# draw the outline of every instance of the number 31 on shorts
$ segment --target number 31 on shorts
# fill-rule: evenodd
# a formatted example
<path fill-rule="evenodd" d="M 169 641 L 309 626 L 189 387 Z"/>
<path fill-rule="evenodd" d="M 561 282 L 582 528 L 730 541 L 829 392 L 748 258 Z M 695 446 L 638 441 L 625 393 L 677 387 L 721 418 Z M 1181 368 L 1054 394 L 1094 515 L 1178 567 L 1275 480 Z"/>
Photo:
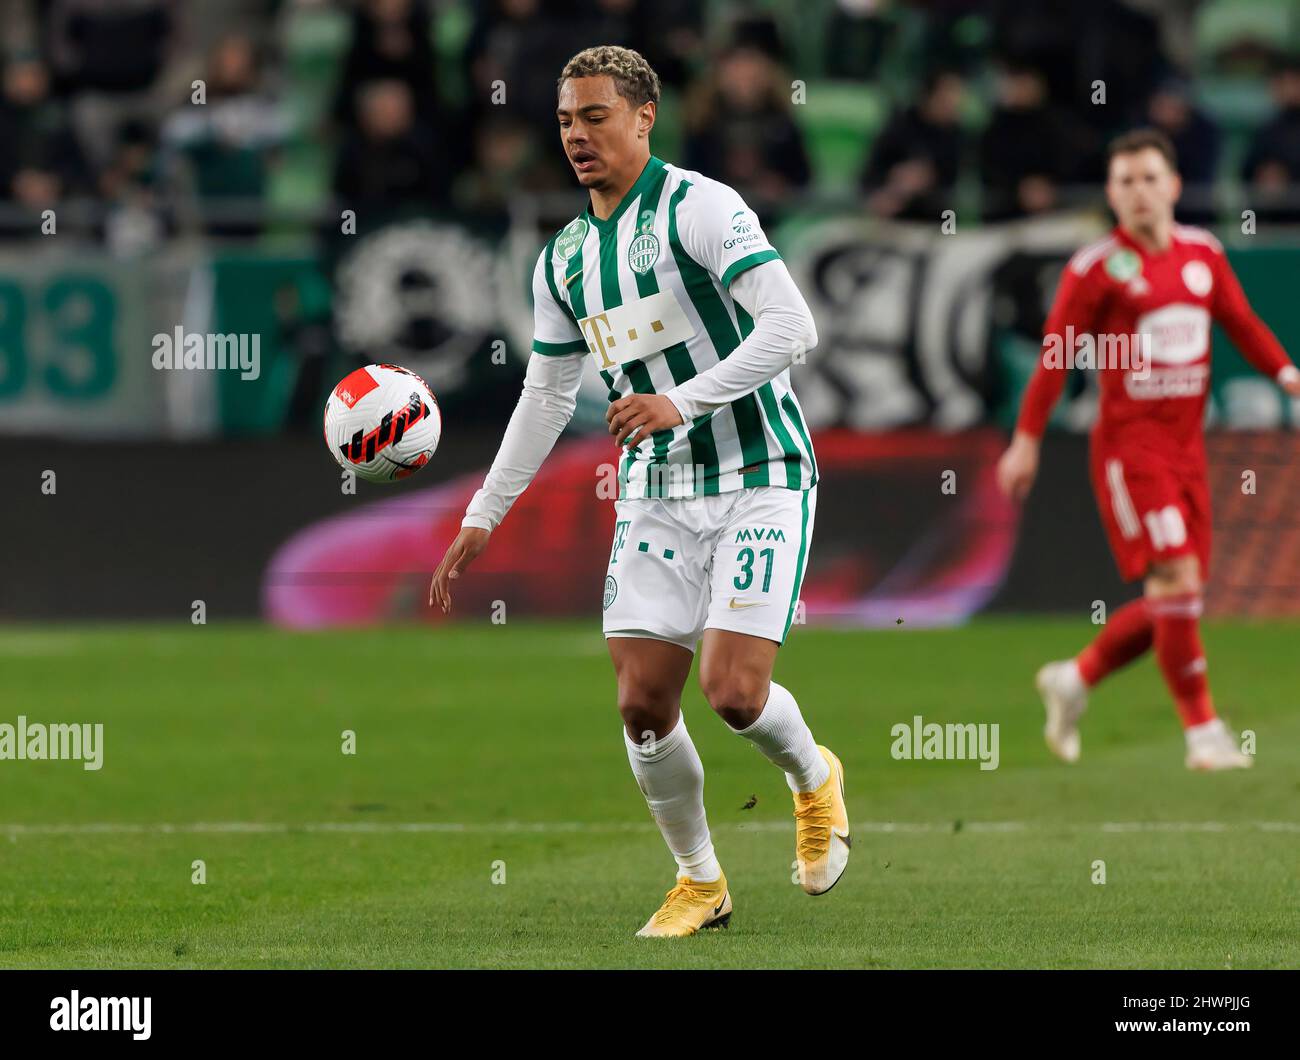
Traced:
<path fill-rule="evenodd" d="M 733 587 L 739 591 L 746 591 L 754 585 L 756 564 L 762 573 L 761 592 L 769 593 L 775 559 L 775 548 L 768 547 L 756 552 L 754 548 L 748 546 L 741 549 L 738 554 L 739 571 L 733 579 Z"/>

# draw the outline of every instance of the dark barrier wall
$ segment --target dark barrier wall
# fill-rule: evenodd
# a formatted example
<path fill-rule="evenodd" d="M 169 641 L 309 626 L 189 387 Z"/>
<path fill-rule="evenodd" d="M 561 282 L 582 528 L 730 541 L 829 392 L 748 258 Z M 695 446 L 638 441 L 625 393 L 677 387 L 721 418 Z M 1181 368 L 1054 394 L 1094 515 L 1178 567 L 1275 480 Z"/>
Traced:
<path fill-rule="evenodd" d="M 9 620 L 152 618 L 188 618 L 193 600 L 206 602 L 208 621 L 258 616 L 261 576 L 273 551 L 302 525 L 394 493 L 394 489 L 358 482 L 356 497 L 341 494 L 339 470 L 317 435 L 207 444 L 71 444 L 12 440 L 6 443 L 4 545 L 0 552 L 0 619 Z M 432 483 L 490 463 L 499 440 L 499 432 L 455 436 L 456 463 L 437 461 L 419 475 L 421 484 Z M 56 471 L 56 494 L 42 495 L 42 474 L 47 468 Z"/>
<path fill-rule="evenodd" d="M 1044 444 L 1038 479 L 1022 512 L 1016 548 L 1003 587 L 988 608 L 996 612 L 1051 611 L 1090 612 L 1095 600 L 1104 600 L 1109 608 L 1138 594 L 1138 586 L 1126 586 L 1119 577 L 1110 554 L 1087 473 L 1088 437 L 1071 434 L 1049 434 Z"/>
<path fill-rule="evenodd" d="M 0 551 L 0 621 L 141 619 L 188 620 L 195 600 L 203 600 L 209 621 L 264 615 L 270 559 L 333 515 L 352 515 L 325 553 L 324 581 L 373 576 L 379 552 L 395 553 L 403 575 L 378 610 L 355 612 L 371 620 L 433 618 L 422 605 L 427 576 L 500 442 L 499 427 L 485 425 L 453 435 L 430 468 L 392 488 L 358 483 L 354 497 L 340 491 L 340 472 L 315 436 L 190 445 L 130 444 L 104 445 L 11 440 L 4 455 L 4 547 Z M 832 430 L 815 436 L 822 474 L 812 557 L 804 589 L 809 621 L 884 624 L 900 617 L 919 625 L 956 620 L 977 610 L 1087 612 L 1098 599 L 1110 606 L 1137 593 L 1119 581 L 1106 546 L 1086 473 L 1086 438 L 1049 434 L 1038 484 L 1022 512 L 1001 503 L 991 487 L 991 470 L 1006 438 L 994 429 L 957 435 L 921 431 L 874 435 Z M 1229 433 L 1209 438 L 1216 544 L 1208 606 L 1220 614 L 1294 614 L 1300 605 L 1300 438 L 1291 433 Z M 608 545 L 609 503 L 597 500 L 592 469 L 605 457 L 602 438 L 563 441 L 498 537 L 476 583 L 462 585 L 462 600 L 505 593 L 520 614 L 596 614 Z M 412 504 L 395 516 L 406 523 L 411 549 L 395 538 L 377 503 L 404 497 Z M 308 625 L 317 607 L 310 592 L 295 595 Z M 956 495 L 943 494 L 939 481 L 950 467 L 958 478 Z M 324 584 L 307 568 L 304 578 L 287 570 L 302 585 Z M 55 472 L 53 494 L 42 492 L 47 470 Z M 1248 471 L 1254 493 L 1240 485 Z"/>
<path fill-rule="evenodd" d="M 356 497 L 342 494 L 338 471 L 316 437 L 201 444 L 62 444 L 54 442 L 10 441 L 6 453 L 5 547 L 0 552 L 0 620 L 189 619 L 193 601 L 204 600 L 208 622 L 261 614 L 263 577 L 271 556 L 297 532 L 331 515 L 358 511 L 373 502 L 401 496 L 487 468 L 500 438 L 496 427 L 455 435 L 454 459 L 437 460 L 416 479 L 392 488 L 358 483 Z M 960 467 L 959 499 L 969 498 L 975 471 L 988 467 L 1002 436 L 988 431 L 961 437 L 928 434 L 869 436 L 830 433 L 817 440 L 825 459 L 810 580 L 854 568 L 864 590 L 905 573 L 914 599 L 947 574 L 930 554 L 923 563 L 908 559 L 909 550 L 957 554 L 981 513 L 967 501 L 956 525 L 943 527 L 958 505 L 940 492 L 942 468 Z M 999 606 L 1074 607 L 1108 571 L 1095 517 L 1088 511 L 1080 440 L 1053 440 L 1048 457 L 1062 472 L 1029 508 L 1030 525 L 1049 535 L 1076 524 L 1088 532 L 1065 573 L 1036 558 L 1019 556 L 1013 565 L 1015 589 L 1001 592 Z M 608 542 L 575 544 L 598 552 L 597 565 L 603 564 Z M 55 473 L 53 494 L 41 492 L 47 469 Z M 1013 529 L 1002 512 L 990 516 L 1007 535 Z M 429 511 L 430 523 L 460 516 Z M 980 585 L 983 601 L 998 590 L 996 585 Z M 1068 511 L 1056 500 L 1077 497 Z M 914 549 L 924 534 L 933 544 Z"/>

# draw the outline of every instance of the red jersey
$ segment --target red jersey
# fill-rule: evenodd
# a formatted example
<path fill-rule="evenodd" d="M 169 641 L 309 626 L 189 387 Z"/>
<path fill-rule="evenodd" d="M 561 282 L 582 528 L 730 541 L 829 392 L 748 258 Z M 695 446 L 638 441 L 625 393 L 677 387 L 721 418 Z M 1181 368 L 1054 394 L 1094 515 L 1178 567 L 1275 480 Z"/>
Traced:
<path fill-rule="evenodd" d="M 1093 337 L 1100 383 L 1100 410 L 1092 438 L 1108 447 L 1151 448 L 1172 458 L 1198 456 L 1202 450 L 1202 427 L 1210 374 L 1211 321 L 1219 322 L 1247 361 L 1272 379 L 1291 362 L 1270 329 L 1252 311 L 1219 241 L 1204 229 L 1175 224 L 1169 249 L 1150 253 L 1117 226 L 1108 237 L 1077 251 L 1064 272 L 1044 330 L 1042 357 L 1023 398 L 1017 429 L 1035 437 L 1041 436 L 1068 375 L 1060 356 L 1063 344 L 1085 334 Z M 1140 338 L 1145 357 L 1109 364 L 1106 351 L 1123 347 L 1112 340 L 1116 336 Z"/>

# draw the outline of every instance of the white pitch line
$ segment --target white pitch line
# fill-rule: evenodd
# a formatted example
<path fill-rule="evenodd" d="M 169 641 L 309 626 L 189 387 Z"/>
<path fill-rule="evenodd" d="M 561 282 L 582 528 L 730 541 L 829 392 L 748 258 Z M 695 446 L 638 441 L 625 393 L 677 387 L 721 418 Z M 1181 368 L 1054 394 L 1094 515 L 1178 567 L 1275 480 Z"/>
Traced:
<path fill-rule="evenodd" d="M 227 822 L 159 823 L 116 822 L 53 824 L 0 824 L 0 833 L 10 838 L 72 835 L 270 834 L 325 833 L 375 834 L 422 833 L 480 835 L 489 834 L 618 833 L 655 831 L 654 822 L 395 822 L 363 821 L 298 823 L 292 822 Z M 1057 822 L 1047 821 L 879 822 L 852 822 L 853 831 L 884 834 L 1003 833 L 1029 832 L 1120 833 L 1160 832 L 1169 833 L 1215 833 L 1248 831 L 1300 833 L 1300 821 L 1195 822 Z M 760 820 L 746 823 L 734 822 L 713 826 L 715 831 L 790 832 L 793 822 Z"/>

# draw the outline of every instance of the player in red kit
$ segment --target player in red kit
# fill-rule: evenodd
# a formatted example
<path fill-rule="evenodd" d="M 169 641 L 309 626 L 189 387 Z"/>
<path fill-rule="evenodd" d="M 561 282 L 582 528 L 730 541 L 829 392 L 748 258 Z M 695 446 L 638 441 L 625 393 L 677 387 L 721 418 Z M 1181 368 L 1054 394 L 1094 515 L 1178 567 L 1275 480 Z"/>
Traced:
<path fill-rule="evenodd" d="M 1209 770 L 1247 767 L 1253 764 L 1213 709 L 1199 630 L 1203 586 L 1209 567 L 1211 522 L 1202 426 L 1210 374 L 1211 321 L 1219 322 L 1245 358 L 1293 397 L 1300 397 L 1300 374 L 1267 326 L 1253 313 L 1217 239 L 1203 230 L 1174 223 L 1174 207 L 1181 190 L 1173 148 L 1161 132 L 1139 130 L 1118 138 L 1110 148 L 1106 192 L 1119 224 L 1108 237 L 1077 252 L 1064 271 L 1046 326 L 1041 361 L 1024 395 L 1014 439 L 997 466 L 999 485 L 1015 500 L 1026 497 L 1038 470 L 1040 439 L 1072 364 L 1098 368 L 1101 400 L 1090 443 L 1090 474 L 1107 536 L 1124 580 L 1144 579 L 1144 596 L 1116 610 L 1095 640 L 1072 660 L 1046 664 L 1036 678 L 1047 712 L 1045 737 L 1050 749 L 1067 763 L 1078 760 L 1080 749 L 1078 726 L 1090 687 L 1153 648 L 1185 728 L 1187 768 Z"/>

